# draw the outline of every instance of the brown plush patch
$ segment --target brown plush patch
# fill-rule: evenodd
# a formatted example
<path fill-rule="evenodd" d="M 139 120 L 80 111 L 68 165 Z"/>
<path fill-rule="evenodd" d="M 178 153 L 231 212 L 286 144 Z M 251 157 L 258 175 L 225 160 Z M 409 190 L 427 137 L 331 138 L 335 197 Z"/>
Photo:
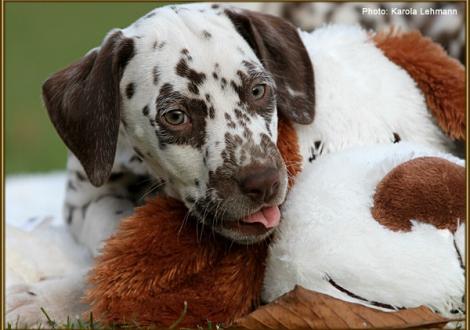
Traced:
<path fill-rule="evenodd" d="M 135 214 L 122 222 L 116 234 L 108 240 L 89 277 L 91 287 L 86 294 L 85 301 L 91 304 L 91 310 L 95 318 L 105 324 L 137 323 L 142 326 L 154 325 L 159 326 L 169 326 L 178 319 L 182 312 L 185 300 L 188 306 L 186 316 L 178 326 L 194 327 L 198 325 L 207 326 L 207 321 L 226 324 L 253 311 L 259 304 L 265 265 L 267 242 L 249 246 L 238 245 L 216 236 L 207 228 L 203 230 L 194 219 L 189 218 L 185 221 L 187 210 L 181 202 L 169 198 L 159 197 L 136 209 Z M 295 176 L 300 170 L 301 161 L 295 131 L 290 123 L 281 119 L 279 123 L 279 137 L 278 146 L 288 166 L 290 178 Z"/>
<path fill-rule="evenodd" d="M 90 277 L 90 283 L 95 286 L 87 292 L 86 299 L 92 306 L 91 310 L 96 319 L 107 324 L 114 323 L 120 324 L 137 322 L 141 326 L 155 324 L 161 326 L 169 326 L 178 319 L 184 308 L 184 301 L 188 304 L 187 314 L 180 326 L 193 327 L 197 325 L 206 325 L 206 319 L 215 322 L 228 322 L 250 312 L 258 303 L 264 271 L 263 261 L 266 256 L 266 244 L 256 245 L 248 247 L 237 245 L 230 246 L 230 242 L 212 235 L 210 231 L 198 232 L 195 222 L 190 219 L 183 225 L 187 210 L 183 204 L 173 199 L 160 197 L 137 209 L 133 216 L 123 221 L 118 231 L 107 243 Z"/>
<path fill-rule="evenodd" d="M 410 231 L 412 226 L 410 219 L 430 224 L 440 229 L 448 229 L 455 232 L 459 223 L 465 222 L 466 215 L 465 210 L 466 193 L 465 180 L 465 168 L 443 159 L 436 157 L 421 157 L 406 162 L 396 167 L 387 174 L 378 185 L 374 197 L 374 205 L 371 211 L 374 218 L 381 224 L 394 231 Z"/>
<path fill-rule="evenodd" d="M 396 30 L 391 32 L 379 33 L 374 37 L 374 42 L 392 62 L 404 68 L 415 81 L 425 96 L 428 107 L 443 131 L 453 139 L 465 141 L 466 124 L 465 117 L 465 68 L 461 63 L 449 56 L 441 46 L 433 42 L 430 38 L 424 37 L 417 31 L 398 34 Z"/>
<path fill-rule="evenodd" d="M 277 146 L 282 157 L 286 165 L 288 176 L 289 189 L 294 183 L 295 178 L 301 171 L 302 157 L 300 154 L 300 148 L 298 143 L 297 134 L 294 127 L 290 121 L 281 116 L 278 123 L 278 137 Z"/>

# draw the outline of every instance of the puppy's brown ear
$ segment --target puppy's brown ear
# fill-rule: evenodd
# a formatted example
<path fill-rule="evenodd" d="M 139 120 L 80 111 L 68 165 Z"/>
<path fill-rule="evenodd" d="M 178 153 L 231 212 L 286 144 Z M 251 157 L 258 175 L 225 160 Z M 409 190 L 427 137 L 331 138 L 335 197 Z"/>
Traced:
<path fill-rule="evenodd" d="M 277 101 L 278 111 L 292 121 L 302 124 L 308 124 L 313 121 L 315 108 L 314 74 L 311 61 L 295 27 L 283 19 L 269 15 L 254 12 L 247 10 L 227 10 L 226 14 L 230 18 L 238 32 L 249 44 L 266 69 L 273 75 L 277 86 Z"/>
<path fill-rule="evenodd" d="M 120 100 L 119 83 L 125 66 L 134 53 L 134 44 L 132 39 L 124 38 L 122 32 L 114 31 L 109 34 L 99 49 L 91 51 L 79 61 L 56 73 L 43 84 L 43 97 L 51 120 L 60 136 L 70 150 L 80 161 L 93 185 L 100 186 L 108 179 L 114 162 L 120 119 Z"/>

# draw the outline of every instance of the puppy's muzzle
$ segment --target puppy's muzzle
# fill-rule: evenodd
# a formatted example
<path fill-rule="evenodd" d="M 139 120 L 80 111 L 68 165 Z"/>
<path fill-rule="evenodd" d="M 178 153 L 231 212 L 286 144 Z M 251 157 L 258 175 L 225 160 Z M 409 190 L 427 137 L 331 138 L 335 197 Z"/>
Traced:
<path fill-rule="evenodd" d="M 278 194 L 280 186 L 280 175 L 279 170 L 272 166 L 250 165 L 242 168 L 239 172 L 237 179 L 239 186 L 241 192 L 250 198 L 255 202 L 269 204 Z"/>

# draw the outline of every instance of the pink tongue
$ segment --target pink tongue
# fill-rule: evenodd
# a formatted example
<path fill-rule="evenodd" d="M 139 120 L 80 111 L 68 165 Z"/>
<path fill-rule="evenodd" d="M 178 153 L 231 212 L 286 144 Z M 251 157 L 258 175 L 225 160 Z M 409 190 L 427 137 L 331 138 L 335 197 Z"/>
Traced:
<path fill-rule="evenodd" d="M 280 220 L 280 211 L 278 206 L 273 206 L 269 207 L 264 207 L 259 211 L 248 216 L 242 220 L 242 222 L 251 223 L 259 223 L 263 224 L 267 228 L 271 228 L 275 227 L 279 224 Z"/>

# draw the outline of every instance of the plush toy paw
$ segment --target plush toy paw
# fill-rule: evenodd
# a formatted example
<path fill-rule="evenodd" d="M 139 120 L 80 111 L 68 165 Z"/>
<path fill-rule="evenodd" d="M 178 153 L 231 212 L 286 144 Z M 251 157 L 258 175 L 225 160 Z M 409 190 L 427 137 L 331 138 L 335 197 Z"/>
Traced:
<path fill-rule="evenodd" d="M 12 285 L 7 289 L 6 296 L 6 327 L 9 323 L 13 327 L 20 328 L 44 326 L 50 326 L 47 316 L 52 320 L 58 324 L 65 324 L 69 320 L 77 319 L 85 310 L 84 305 L 79 301 L 84 289 L 80 282 L 78 275 L 83 278 L 83 274 L 49 279 L 32 284 L 18 284 Z"/>

